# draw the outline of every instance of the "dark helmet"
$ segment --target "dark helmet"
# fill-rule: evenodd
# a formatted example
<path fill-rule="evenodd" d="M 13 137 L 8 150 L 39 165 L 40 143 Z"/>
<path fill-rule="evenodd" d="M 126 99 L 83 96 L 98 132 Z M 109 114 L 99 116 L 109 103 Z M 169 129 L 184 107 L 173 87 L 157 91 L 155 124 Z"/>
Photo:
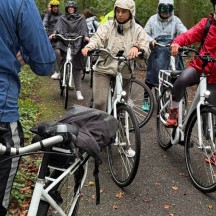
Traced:
<path fill-rule="evenodd" d="M 160 3 L 158 6 L 158 12 L 159 14 L 163 13 L 167 13 L 171 14 L 173 12 L 174 8 L 172 4 L 168 4 Z"/>
<path fill-rule="evenodd" d="M 214 8 L 216 4 L 216 0 L 211 0 L 211 2 L 213 5 Z"/>
<path fill-rule="evenodd" d="M 68 13 L 68 7 L 73 7 L 74 8 L 74 12 L 77 12 L 78 8 L 76 2 L 72 1 L 68 1 L 65 7 L 65 12 Z"/>

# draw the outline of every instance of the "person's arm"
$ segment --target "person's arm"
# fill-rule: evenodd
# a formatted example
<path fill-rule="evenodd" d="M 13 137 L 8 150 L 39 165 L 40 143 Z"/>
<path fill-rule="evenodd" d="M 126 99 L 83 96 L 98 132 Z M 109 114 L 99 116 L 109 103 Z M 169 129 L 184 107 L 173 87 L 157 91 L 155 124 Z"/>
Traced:
<path fill-rule="evenodd" d="M 178 44 L 180 46 L 188 46 L 195 43 L 201 42 L 204 32 L 206 22 L 207 18 L 204 18 L 193 27 L 187 31 L 183 33 L 178 36 L 173 40 L 172 44 Z"/>
<path fill-rule="evenodd" d="M 152 36 L 152 21 L 153 17 L 150 17 L 145 26 L 144 29 L 147 34 L 147 38 L 150 42 L 154 40 L 154 38 Z"/>
<path fill-rule="evenodd" d="M 50 42 L 45 31 L 41 20 L 40 15 L 36 6 L 34 0 L 28 0 L 22 5 L 17 22 L 17 31 L 21 46 L 24 52 L 28 57 L 28 63 L 34 72 L 39 75 L 47 75 L 51 73 L 53 65 L 55 61 L 55 54 L 53 50 Z"/>
<path fill-rule="evenodd" d="M 46 13 L 43 19 L 43 25 L 46 29 L 48 25 L 49 16 L 49 13 Z"/>

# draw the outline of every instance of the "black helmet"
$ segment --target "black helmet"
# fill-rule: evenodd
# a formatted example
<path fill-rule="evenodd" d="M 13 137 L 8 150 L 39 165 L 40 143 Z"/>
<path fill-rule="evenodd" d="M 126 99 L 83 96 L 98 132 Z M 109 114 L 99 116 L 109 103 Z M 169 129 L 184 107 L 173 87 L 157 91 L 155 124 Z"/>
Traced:
<path fill-rule="evenodd" d="M 68 1 L 65 7 L 65 12 L 68 13 L 68 7 L 73 7 L 74 8 L 74 12 L 77 12 L 78 8 L 76 2 L 72 1 Z"/>
<path fill-rule="evenodd" d="M 213 5 L 213 8 L 216 4 L 216 0 L 211 0 L 211 1 Z"/>
<path fill-rule="evenodd" d="M 167 13 L 171 14 L 174 9 L 174 8 L 172 4 L 168 4 L 160 3 L 158 6 L 158 12 L 159 14 L 163 13 Z"/>

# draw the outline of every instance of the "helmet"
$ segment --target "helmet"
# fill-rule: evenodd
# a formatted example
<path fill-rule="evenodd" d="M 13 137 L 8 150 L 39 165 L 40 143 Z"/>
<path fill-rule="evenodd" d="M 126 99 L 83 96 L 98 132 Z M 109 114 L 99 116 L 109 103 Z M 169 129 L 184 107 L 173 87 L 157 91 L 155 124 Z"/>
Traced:
<path fill-rule="evenodd" d="M 162 3 L 158 5 L 158 13 L 161 14 L 162 13 L 166 13 L 171 14 L 172 13 L 174 8 L 172 4 L 166 4 Z"/>
<path fill-rule="evenodd" d="M 118 7 L 120 8 L 129 10 L 131 12 L 132 16 L 135 16 L 135 4 L 134 0 L 116 0 L 114 6 L 114 10 L 115 12 L 115 8 Z"/>
<path fill-rule="evenodd" d="M 48 3 L 52 6 L 58 6 L 60 4 L 58 0 L 52 0 Z"/>
<path fill-rule="evenodd" d="M 213 5 L 214 8 L 216 4 L 216 0 L 211 0 L 211 2 Z"/>
<path fill-rule="evenodd" d="M 73 7 L 75 12 L 77 12 L 78 8 L 76 2 L 72 1 L 68 1 L 65 7 L 65 12 L 68 13 L 68 7 Z"/>

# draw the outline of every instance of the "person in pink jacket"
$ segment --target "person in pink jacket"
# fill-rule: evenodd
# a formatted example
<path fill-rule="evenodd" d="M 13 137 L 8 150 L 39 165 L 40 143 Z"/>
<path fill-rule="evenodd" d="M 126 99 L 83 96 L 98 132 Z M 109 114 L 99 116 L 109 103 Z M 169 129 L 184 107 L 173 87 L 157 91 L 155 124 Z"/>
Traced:
<path fill-rule="evenodd" d="M 179 47 L 186 46 L 196 43 L 201 42 L 205 34 L 205 30 L 208 19 L 210 19 L 211 24 L 207 34 L 198 54 L 203 55 L 208 52 L 213 58 L 216 58 L 216 0 L 211 0 L 214 9 L 214 13 L 209 15 L 209 18 L 205 18 L 204 18 L 193 27 L 184 33 L 176 37 L 173 41 L 171 45 L 171 54 L 175 57 L 178 53 Z M 194 85 L 199 83 L 200 79 L 200 75 L 202 68 L 202 61 L 198 58 L 194 58 L 189 62 L 188 66 L 181 74 L 175 82 L 173 87 L 171 107 L 169 117 L 166 122 L 167 126 L 172 127 L 176 127 L 178 123 L 178 107 L 180 101 L 183 97 L 186 87 Z M 208 89 L 211 93 L 210 97 L 208 100 L 209 103 L 216 106 L 216 101 L 213 97 L 216 93 L 216 64 L 212 63 L 208 63 L 208 64 L 205 68 L 207 74 L 209 74 L 207 82 L 208 82 Z"/>

